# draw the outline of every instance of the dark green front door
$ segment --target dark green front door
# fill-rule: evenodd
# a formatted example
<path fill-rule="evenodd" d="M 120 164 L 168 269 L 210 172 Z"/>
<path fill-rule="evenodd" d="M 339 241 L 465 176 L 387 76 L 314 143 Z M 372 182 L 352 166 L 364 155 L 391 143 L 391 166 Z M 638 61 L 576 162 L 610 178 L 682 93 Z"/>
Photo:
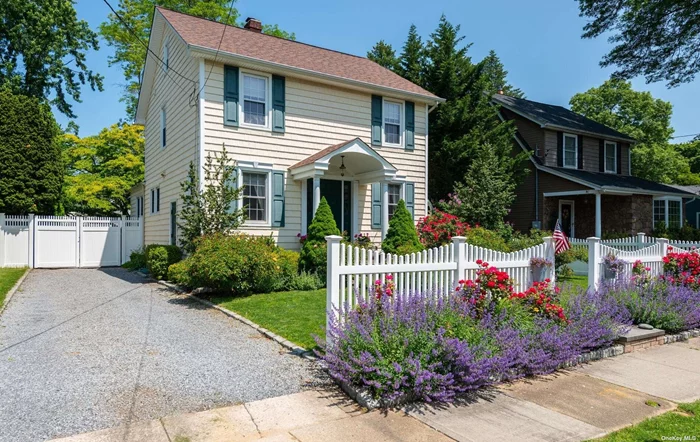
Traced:
<path fill-rule="evenodd" d="M 353 234 L 351 226 L 352 212 L 351 181 L 329 180 L 320 179 L 320 189 L 321 197 L 326 199 L 332 212 L 337 226 L 340 231 L 347 231 L 350 236 Z M 309 179 L 307 183 L 307 228 L 313 218 L 313 180 Z"/>

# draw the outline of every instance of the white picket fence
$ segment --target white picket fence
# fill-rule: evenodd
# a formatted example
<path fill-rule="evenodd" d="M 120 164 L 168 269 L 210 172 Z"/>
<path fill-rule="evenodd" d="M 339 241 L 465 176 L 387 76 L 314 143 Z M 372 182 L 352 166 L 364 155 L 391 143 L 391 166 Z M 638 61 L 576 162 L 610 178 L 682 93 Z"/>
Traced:
<path fill-rule="evenodd" d="M 612 247 L 620 251 L 635 251 L 655 244 L 658 240 L 662 238 L 651 237 L 639 232 L 637 235 L 626 238 L 610 239 L 604 239 L 600 241 L 601 244 L 607 246 Z M 685 250 L 700 249 L 700 241 L 668 240 L 669 245 L 675 248 Z M 570 244 L 578 246 L 588 246 L 588 239 L 570 238 Z"/>
<path fill-rule="evenodd" d="M 0 213 L 0 267 L 35 267 L 51 268 L 119 266 L 128 260 L 131 252 L 143 246 L 143 220 L 137 217 L 87 217 L 23 215 L 6 215 Z"/>
<path fill-rule="evenodd" d="M 514 279 L 514 290 L 523 290 L 530 286 L 532 282 L 530 259 L 534 257 L 545 258 L 554 263 L 554 250 L 552 238 L 547 237 L 542 244 L 512 253 L 505 253 L 467 244 L 465 237 L 454 237 L 451 244 L 416 253 L 401 255 L 387 254 L 381 251 L 364 249 L 341 243 L 342 238 L 338 236 L 327 236 L 327 329 L 333 315 L 343 315 L 346 308 L 353 308 L 361 298 L 368 299 L 373 293 L 375 281 L 385 283 L 388 275 L 392 277 L 396 287 L 396 298 L 418 295 L 439 297 L 448 295 L 453 292 L 461 279 L 475 279 L 479 266 L 476 261 L 481 260 L 507 273 Z M 553 266 L 546 276 L 554 282 Z"/>

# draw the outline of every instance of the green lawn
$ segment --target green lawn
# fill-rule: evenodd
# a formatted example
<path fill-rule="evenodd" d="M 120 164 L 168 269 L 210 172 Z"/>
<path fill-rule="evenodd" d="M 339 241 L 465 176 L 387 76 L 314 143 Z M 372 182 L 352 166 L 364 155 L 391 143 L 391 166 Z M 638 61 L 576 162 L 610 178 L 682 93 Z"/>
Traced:
<path fill-rule="evenodd" d="M 27 268 L 0 268 L 0 308 L 4 304 L 5 298 L 8 292 L 22 276 L 25 272 Z"/>
<path fill-rule="evenodd" d="M 677 410 L 669 412 L 659 416 L 648 419 L 637 425 L 622 429 L 596 441 L 613 442 L 651 441 L 672 440 L 686 441 L 700 440 L 700 401 L 692 403 L 679 405 Z M 684 439 L 685 435 L 689 437 Z"/>
<path fill-rule="evenodd" d="M 242 315 L 254 322 L 298 345 L 308 349 L 314 348 L 316 344 L 312 335 L 323 336 L 325 324 L 326 289 L 311 291 L 297 291 L 250 295 L 245 297 L 213 297 L 212 302 Z"/>
<path fill-rule="evenodd" d="M 556 282 L 559 287 L 563 288 L 567 286 L 576 289 L 580 288 L 584 289 L 588 288 L 588 275 L 575 275 L 567 278 L 558 278 Z"/>

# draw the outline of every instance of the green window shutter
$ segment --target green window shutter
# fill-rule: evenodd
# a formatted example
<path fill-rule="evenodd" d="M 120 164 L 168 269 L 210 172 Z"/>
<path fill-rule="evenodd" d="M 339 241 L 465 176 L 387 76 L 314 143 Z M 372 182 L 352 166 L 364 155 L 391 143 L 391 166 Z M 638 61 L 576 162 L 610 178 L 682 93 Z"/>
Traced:
<path fill-rule="evenodd" d="M 239 170 L 240 169 L 236 168 L 227 183 L 228 186 L 235 189 L 239 187 L 239 183 L 240 175 Z M 228 213 L 232 213 L 238 210 L 239 202 L 238 200 L 234 200 L 230 205 L 228 209 Z"/>
<path fill-rule="evenodd" d="M 285 77 L 274 75 L 272 77 L 272 131 L 283 133 L 285 132 Z"/>
<path fill-rule="evenodd" d="M 371 114 L 371 126 L 372 144 L 377 145 L 381 145 L 382 141 L 382 96 L 372 95 Z"/>
<path fill-rule="evenodd" d="M 605 147 L 604 140 L 600 138 L 599 143 L 599 172 L 605 172 L 605 162 L 606 158 L 605 153 Z"/>
<path fill-rule="evenodd" d="M 239 102 L 239 71 L 238 67 L 228 66 L 224 66 L 224 125 L 238 126 L 239 122 L 238 104 Z"/>
<path fill-rule="evenodd" d="M 372 183 L 371 186 L 371 195 L 372 199 L 371 212 L 371 227 L 374 229 L 378 229 L 382 228 L 382 200 L 381 183 Z"/>
<path fill-rule="evenodd" d="M 285 206 L 284 171 L 272 171 L 272 227 L 284 227 L 285 223 Z"/>
<path fill-rule="evenodd" d="M 414 150 L 414 144 L 415 122 L 415 103 L 406 100 L 405 105 L 405 120 L 406 118 L 405 127 L 405 150 Z"/>
<path fill-rule="evenodd" d="M 414 183 L 408 182 L 404 184 L 405 202 L 407 209 L 411 214 L 411 218 L 415 220 L 415 187 Z"/>

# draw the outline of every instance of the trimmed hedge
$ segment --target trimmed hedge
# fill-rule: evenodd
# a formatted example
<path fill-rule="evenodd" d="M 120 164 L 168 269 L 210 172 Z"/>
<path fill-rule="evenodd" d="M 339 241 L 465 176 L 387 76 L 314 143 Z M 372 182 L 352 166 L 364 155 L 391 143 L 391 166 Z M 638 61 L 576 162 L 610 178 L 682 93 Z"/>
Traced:
<path fill-rule="evenodd" d="M 157 279 L 166 279 L 168 276 L 168 268 L 172 265 L 182 260 L 182 252 L 180 248 L 174 245 L 151 244 L 145 247 L 146 265 L 150 274 Z"/>

